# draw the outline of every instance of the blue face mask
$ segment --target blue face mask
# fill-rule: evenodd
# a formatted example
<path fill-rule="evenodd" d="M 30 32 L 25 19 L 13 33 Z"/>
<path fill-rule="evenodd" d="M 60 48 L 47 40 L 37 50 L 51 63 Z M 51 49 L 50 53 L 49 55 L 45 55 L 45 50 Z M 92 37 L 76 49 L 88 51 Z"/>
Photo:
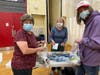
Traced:
<path fill-rule="evenodd" d="M 89 10 L 84 10 L 86 11 L 81 12 L 79 16 L 80 16 L 80 18 L 85 20 L 88 15 L 90 14 Z"/>
<path fill-rule="evenodd" d="M 23 27 L 23 29 L 27 31 L 31 31 L 33 27 L 33 24 L 24 24 Z"/>

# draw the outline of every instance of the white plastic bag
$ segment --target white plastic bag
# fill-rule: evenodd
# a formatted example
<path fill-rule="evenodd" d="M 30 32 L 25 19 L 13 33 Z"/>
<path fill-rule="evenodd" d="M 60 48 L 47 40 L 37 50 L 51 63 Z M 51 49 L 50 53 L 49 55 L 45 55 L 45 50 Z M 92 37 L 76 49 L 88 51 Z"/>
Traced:
<path fill-rule="evenodd" d="M 75 64 L 80 64 L 80 55 L 79 44 L 75 43 L 71 51 L 72 51 L 71 56 L 72 54 L 71 62 Z"/>

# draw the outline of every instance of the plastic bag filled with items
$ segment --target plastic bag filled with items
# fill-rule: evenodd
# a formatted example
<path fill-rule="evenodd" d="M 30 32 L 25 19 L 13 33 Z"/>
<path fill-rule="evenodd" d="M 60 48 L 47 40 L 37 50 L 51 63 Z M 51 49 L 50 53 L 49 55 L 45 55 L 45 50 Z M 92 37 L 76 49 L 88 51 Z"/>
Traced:
<path fill-rule="evenodd" d="M 49 67 L 49 61 L 47 57 L 48 50 L 47 52 L 47 50 L 43 50 L 45 51 L 39 52 L 37 54 L 36 62 L 37 60 L 36 65 L 38 67 Z"/>
<path fill-rule="evenodd" d="M 80 54 L 79 45 L 76 43 L 75 43 L 70 53 L 71 56 L 70 61 L 74 64 L 80 65 Z"/>

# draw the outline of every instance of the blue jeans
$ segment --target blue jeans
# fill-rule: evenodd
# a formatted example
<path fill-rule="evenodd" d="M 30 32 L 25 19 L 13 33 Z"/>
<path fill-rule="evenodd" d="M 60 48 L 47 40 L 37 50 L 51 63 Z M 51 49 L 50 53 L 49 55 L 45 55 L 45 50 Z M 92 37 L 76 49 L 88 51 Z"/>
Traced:
<path fill-rule="evenodd" d="M 99 70 L 99 66 L 88 66 L 81 64 L 83 65 L 78 66 L 76 70 L 76 75 L 86 75 L 84 74 L 89 75 L 98 75 Z"/>

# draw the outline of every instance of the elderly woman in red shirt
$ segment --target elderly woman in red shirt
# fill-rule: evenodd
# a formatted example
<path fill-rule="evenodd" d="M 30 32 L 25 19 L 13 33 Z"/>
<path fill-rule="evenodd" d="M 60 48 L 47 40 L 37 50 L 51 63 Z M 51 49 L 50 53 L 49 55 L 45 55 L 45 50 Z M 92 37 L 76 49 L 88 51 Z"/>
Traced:
<path fill-rule="evenodd" d="M 31 30 L 32 30 L 34 24 L 34 20 L 33 17 L 27 14 L 23 15 L 21 19 L 22 25 L 23 28 L 17 32 L 14 38 L 14 51 L 11 66 L 12 64 L 12 70 L 14 75 L 32 75 L 32 69 L 35 65 L 36 61 L 36 54 L 38 51 L 42 51 L 46 48 L 42 47 L 38 47 L 37 41 L 34 35 Z"/>

